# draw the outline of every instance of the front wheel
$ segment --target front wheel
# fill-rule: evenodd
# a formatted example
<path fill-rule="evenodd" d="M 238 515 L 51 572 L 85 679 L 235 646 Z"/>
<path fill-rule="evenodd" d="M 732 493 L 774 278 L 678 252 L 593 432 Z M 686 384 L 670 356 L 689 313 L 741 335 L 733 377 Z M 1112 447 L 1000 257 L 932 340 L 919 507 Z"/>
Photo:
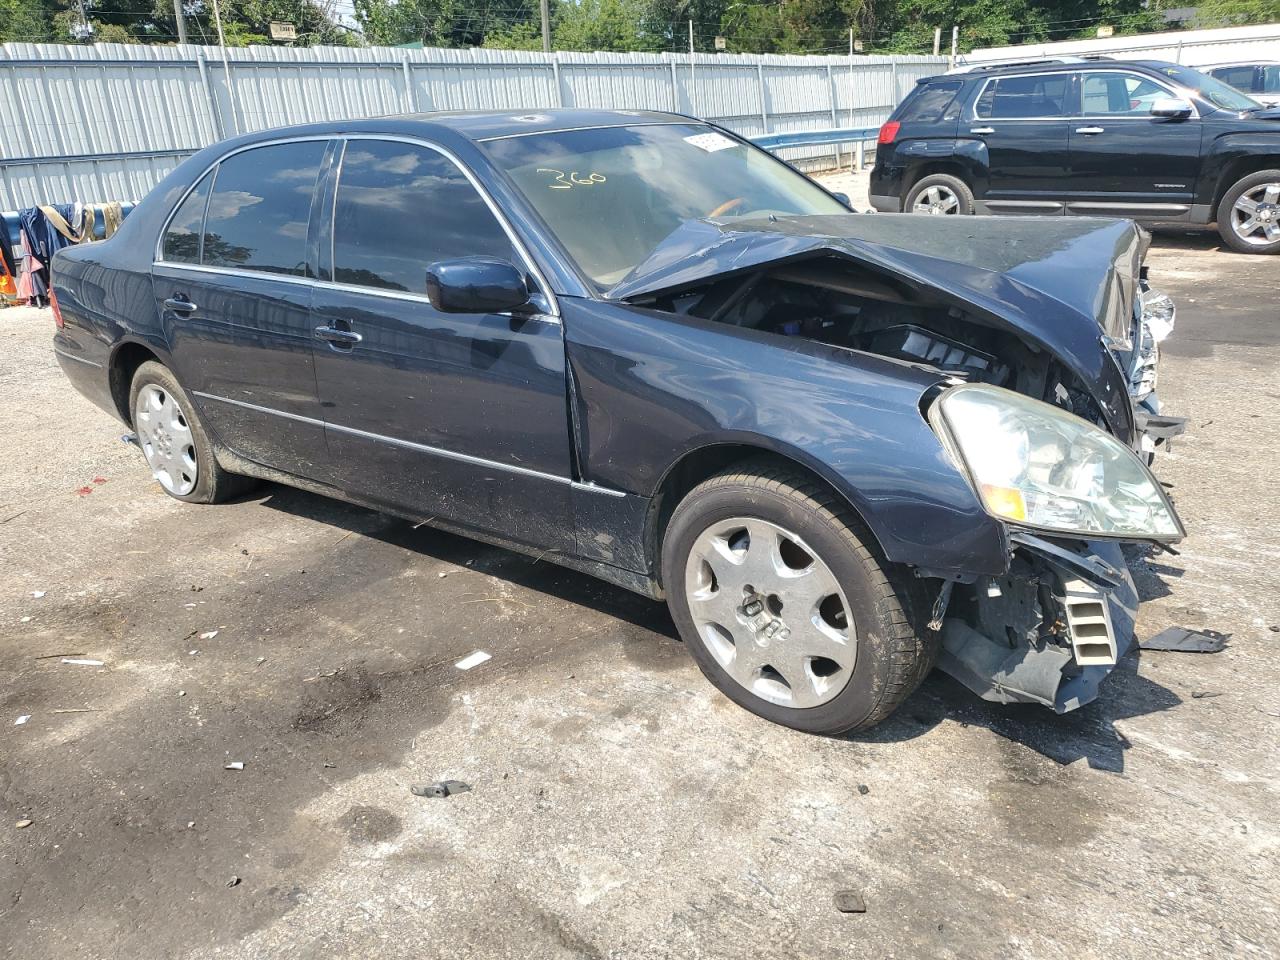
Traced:
<path fill-rule="evenodd" d="M 177 499 L 195 503 L 216 503 L 228 500 L 244 492 L 253 485 L 252 479 L 224 471 L 216 461 L 211 442 L 186 393 L 168 368 L 156 361 L 148 361 L 139 366 L 133 378 L 130 394 L 132 421 L 138 444 L 154 478 L 165 492 Z"/>
<path fill-rule="evenodd" d="M 914 627 L 914 607 L 893 585 L 871 539 L 846 504 L 827 489 L 786 468 L 761 463 L 734 468 L 699 485 L 675 509 L 664 540 L 662 570 L 669 606 L 677 627 L 703 673 L 723 694 L 760 717 L 803 731 L 830 735 L 868 728 L 884 719 L 911 693 L 933 664 L 938 638 Z"/>
<path fill-rule="evenodd" d="M 1217 215 L 1218 230 L 1224 241 L 1233 249 L 1239 252 L 1257 254 L 1280 254 L 1280 170 L 1264 170 L 1242 178 L 1227 191 L 1220 204 Z"/>
<path fill-rule="evenodd" d="M 904 204 L 904 211 L 910 213 L 940 215 L 969 215 L 974 212 L 975 203 L 972 191 L 964 181 L 954 176 L 943 174 L 933 174 L 920 179 L 907 194 Z"/>

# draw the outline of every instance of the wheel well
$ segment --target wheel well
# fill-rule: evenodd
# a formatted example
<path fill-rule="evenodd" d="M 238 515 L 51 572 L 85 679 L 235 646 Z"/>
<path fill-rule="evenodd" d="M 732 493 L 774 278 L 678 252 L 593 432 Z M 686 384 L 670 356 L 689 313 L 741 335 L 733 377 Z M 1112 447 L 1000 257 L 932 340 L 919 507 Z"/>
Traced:
<path fill-rule="evenodd" d="M 957 161 L 951 160 L 938 160 L 924 163 L 915 168 L 902 193 L 903 201 L 918 182 L 928 176 L 936 174 L 944 174 L 953 176 L 959 179 L 967 185 L 969 185 L 964 165 Z"/>
<path fill-rule="evenodd" d="M 1240 179 L 1263 170 L 1280 169 L 1280 156 L 1245 156 L 1237 159 L 1227 166 L 1220 177 L 1212 205 L 1211 216 L 1216 219 L 1219 207 L 1225 195 Z"/>
<path fill-rule="evenodd" d="M 125 423 L 132 425 L 132 418 L 129 406 L 129 397 L 132 381 L 138 368 L 145 362 L 159 359 L 156 354 L 143 345 L 130 342 L 120 346 L 112 357 L 109 375 L 110 391 L 118 413 Z"/>
<path fill-rule="evenodd" d="M 646 552 L 653 562 L 654 576 L 661 586 L 661 551 L 669 521 L 675 509 L 690 491 L 703 482 L 733 465 L 744 461 L 769 462 L 792 470 L 836 493 L 847 504 L 870 534 L 874 537 L 857 507 L 825 478 L 809 467 L 792 458 L 764 448 L 743 444 L 720 444 L 693 450 L 668 470 L 652 500 L 646 532 Z"/>

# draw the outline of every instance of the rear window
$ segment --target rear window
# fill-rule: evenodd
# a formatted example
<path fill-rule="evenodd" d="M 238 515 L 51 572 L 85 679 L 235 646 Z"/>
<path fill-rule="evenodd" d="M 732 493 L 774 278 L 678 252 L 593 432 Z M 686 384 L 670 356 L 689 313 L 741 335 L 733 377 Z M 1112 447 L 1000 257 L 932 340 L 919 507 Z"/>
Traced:
<path fill-rule="evenodd" d="M 897 119 L 902 122 L 934 122 L 945 119 L 957 119 L 960 112 L 955 98 L 963 85 L 961 81 L 947 81 L 925 85 L 917 89 L 912 97 L 905 102 Z"/>
<path fill-rule="evenodd" d="M 988 83 L 975 106 L 976 116 L 983 119 L 1009 119 L 1059 117 L 1064 116 L 1070 80 L 1070 74 L 1002 77 Z"/>

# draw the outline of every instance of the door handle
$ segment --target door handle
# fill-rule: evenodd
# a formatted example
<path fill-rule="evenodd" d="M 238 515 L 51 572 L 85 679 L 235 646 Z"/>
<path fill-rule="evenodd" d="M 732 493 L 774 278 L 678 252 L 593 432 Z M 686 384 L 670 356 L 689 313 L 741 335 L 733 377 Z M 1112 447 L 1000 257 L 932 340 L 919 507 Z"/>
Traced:
<path fill-rule="evenodd" d="M 174 312 L 187 314 L 192 313 L 197 310 L 197 305 L 186 298 L 178 297 L 174 297 L 163 301 L 165 307 Z"/>
<path fill-rule="evenodd" d="M 988 127 L 979 127 L 971 128 L 970 133 L 982 135 L 995 133 L 995 129 L 992 127 L 986 126 Z"/>
<path fill-rule="evenodd" d="M 1105 128 L 1098 126 L 1087 126 L 1074 129 L 1076 134 L 1093 135 L 1104 133 Z"/>
<path fill-rule="evenodd" d="M 324 325 L 314 328 L 314 335 L 316 339 L 326 341 L 336 346 L 350 348 L 360 343 L 363 339 L 361 335 L 353 331 Z"/>

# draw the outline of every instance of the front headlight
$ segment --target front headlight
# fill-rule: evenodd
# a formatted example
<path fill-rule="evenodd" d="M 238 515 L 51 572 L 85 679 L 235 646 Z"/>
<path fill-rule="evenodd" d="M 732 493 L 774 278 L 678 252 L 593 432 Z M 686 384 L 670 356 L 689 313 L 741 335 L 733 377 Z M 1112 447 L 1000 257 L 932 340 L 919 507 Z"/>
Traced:
<path fill-rule="evenodd" d="M 1090 537 L 1179 540 L 1185 533 L 1174 509 L 1148 469 L 1129 448 L 1103 430 L 1062 409 L 998 387 L 976 384 L 955 387 L 945 392 L 929 411 L 936 429 L 941 428 L 959 454 L 987 510 L 1000 519 L 1053 532 Z"/>

